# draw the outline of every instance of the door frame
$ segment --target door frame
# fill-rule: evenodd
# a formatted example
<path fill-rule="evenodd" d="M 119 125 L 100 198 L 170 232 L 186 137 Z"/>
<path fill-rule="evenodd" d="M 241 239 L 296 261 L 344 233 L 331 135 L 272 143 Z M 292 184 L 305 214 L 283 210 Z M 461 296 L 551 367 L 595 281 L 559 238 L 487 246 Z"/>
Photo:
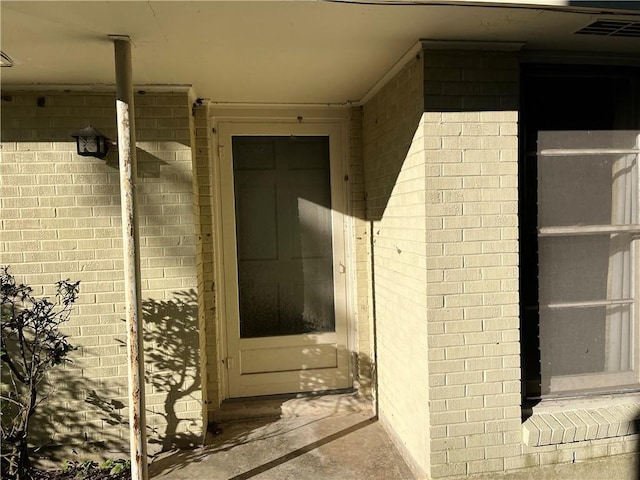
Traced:
<path fill-rule="evenodd" d="M 355 343 L 356 331 L 353 308 L 353 282 L 350 276 L 354 270 L 352 247 L 352 220 L 350 214 L 350 200 L 348 183 L 349 110 L 345 108 L 327 108 L 305 107 L 295 109 L 291 107 L 280 107 L 268 109 L 229 107 L 212 107 L 211 115 L 213 155 L 212 184 L 214 191 L 214 234 L 215 238 L 214 269 L 216 280 L 216 296 L 215 329 L 217 336 L 217 376 L 220 401 L 231 397 L 229 387 L 229 355 L 229 337 L 228 326 L 229 309 L 238 307 L 234 288 L 228 288 L 226 272 L 228 268 L 236 268 L 237 259 L 235 250 L 230 253 L 225 245 L 225 229 L 233 228 L 233 237 L 235 242 L 235 223 L 231 226 L 223 223 L 222 200 L 228 186 L 223 184 L 225 178 L 222 171 L 223 162 L 229 160 L 230 153 L 222 137 L 230 131 L 235 135 L 307 135 L 328 136 L 330 141 L 331 187 L 333 198 L 336 188 L 340 204 L 332 205 L 332 210 L 337 211 L 341 218 L 343 261 L 346 271 L 343 275 L 343 291 L 340 297 L 344 299 L 343 304 L 335 307 L 345 318 L 345 336 L 347 360 L 348 389 L 354 386 L 353 352 Z M 334 276 L 338 274 L 334 264 Z"/>

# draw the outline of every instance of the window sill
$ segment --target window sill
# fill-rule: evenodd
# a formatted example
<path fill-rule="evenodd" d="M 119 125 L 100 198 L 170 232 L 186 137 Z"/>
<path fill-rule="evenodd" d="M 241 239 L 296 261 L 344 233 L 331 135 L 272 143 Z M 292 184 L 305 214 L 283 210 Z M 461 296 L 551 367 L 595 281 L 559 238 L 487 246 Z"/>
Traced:
<path fill-rule="evenodd" d="M 623 436 L 640 433 L 640 393 L 623 395 L 607 395 L 594 398 L 579 398 L 555 400 L 546 400 L 535 406 L 532 414 L 523 424 L 523 442 L 529 446 L 543 446 Z"/>

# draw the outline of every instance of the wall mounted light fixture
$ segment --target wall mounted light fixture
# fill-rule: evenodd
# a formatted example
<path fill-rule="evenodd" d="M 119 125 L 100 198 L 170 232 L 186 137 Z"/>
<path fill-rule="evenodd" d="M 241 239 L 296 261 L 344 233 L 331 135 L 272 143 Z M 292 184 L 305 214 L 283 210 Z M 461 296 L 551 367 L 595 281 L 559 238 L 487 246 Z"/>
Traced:
<path fill-rule="evenodd" d="M 5 53 L 0 51 L 0 67 L 12 67 L 14 64 L 13 60 Z"/>
<path fill-rule="evenodd" d="M 92 126 L 90 125 L 72 134 L 72 137 L 76 138 L 77 148 L 77 153 L 82 156 L 93 156 L 99 158 L 104 158 L 107 154 L 109 147 L 109 141 L 106 136 Z"/>

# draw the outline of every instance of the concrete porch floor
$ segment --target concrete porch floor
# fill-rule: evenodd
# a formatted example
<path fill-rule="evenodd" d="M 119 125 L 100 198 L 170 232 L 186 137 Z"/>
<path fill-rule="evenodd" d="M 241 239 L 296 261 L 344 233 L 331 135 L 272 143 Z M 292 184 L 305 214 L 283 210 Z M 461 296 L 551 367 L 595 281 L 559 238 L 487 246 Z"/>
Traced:
<path fill-rule="evenodd" d="M 355 393 L 342 393 L 331 395 L 292 397 L 277 397 L 226 402 L 213 418 L 220 431 L 209 432 L 204 446 L 196 449 L 170 451 L 154 456 L 149 468 L 149 478 L 153 480 L 374 480 L 419 480 L 412 473 L 385 431 L 374 415 L 371 402 L 358 397 Z M 640 457 L 636 454 L 623 454 L 589 461 L 524 469 L 519 471 L 481 474 L 459 478 L 481 480 L 640 480 Z"/>
<path fill-rule="evenodd" d="M 208 432 L 205 446 L 192 450 L 177 450 L 164 453 L 155 457 L 149 468 L 149 477 L 154 479 L 239 480 L 295 479 L 350 480 L 411 480 L 415 478 L 380 424 L 375 418 L 371 403 L 351 392 L 333 395 L 255 399 L 227 402 L 214 418 L 219 432 Z"/>

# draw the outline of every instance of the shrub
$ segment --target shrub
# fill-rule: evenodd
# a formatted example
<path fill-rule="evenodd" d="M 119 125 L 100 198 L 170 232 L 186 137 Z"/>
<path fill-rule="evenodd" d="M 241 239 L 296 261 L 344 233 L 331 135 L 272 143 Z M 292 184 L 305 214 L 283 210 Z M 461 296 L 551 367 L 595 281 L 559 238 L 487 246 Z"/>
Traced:
<path fill-rule="evenodd" d="M 67 356 L 75 348 L 69 342 L 66 336 L 60 332 L 59 326 L 68 320 L 79 290 L 79 282 L 72 283 L 67 280 L 57 282 L 55 298 L 52 302 L 48 297 L 38 299 L 32 296 L 32 288 L 27 285 L 17 283 L 9 271 L 9 267 L 2 267 L 0 271 L 1 283 L 1 302 L 0 306 L 1 324 L 1 348 L 0 357 L 3 369 L 2 401 L 1 408 L 2 476 L 20 479 L 27 478 L 29 465 L 28 435 L 30 421 L 37 408 L 47 397 L 41 393 L 42 384 L 48 372 L 54 367 L 68 361 Z"/>

